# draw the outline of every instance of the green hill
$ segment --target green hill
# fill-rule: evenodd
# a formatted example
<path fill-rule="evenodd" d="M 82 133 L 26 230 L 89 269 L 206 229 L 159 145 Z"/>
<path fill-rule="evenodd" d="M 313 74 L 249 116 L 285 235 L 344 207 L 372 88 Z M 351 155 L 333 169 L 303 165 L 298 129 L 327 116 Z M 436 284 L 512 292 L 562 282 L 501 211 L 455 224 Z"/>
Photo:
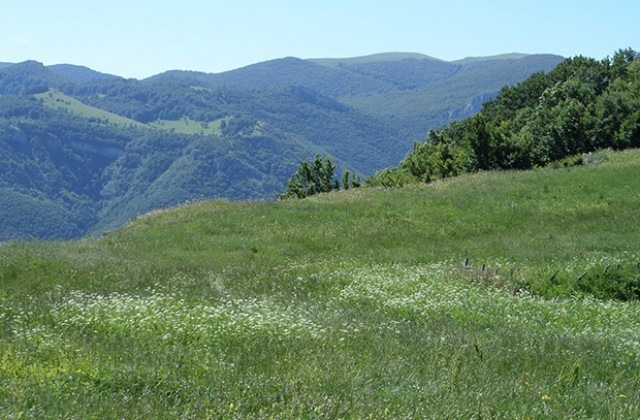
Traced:
<path fill-rule="evenodd" d="M 116 417 L 277 418 L 638 418 L 640 393 L 640 256 L 638 249 L 640 206 L 640 150 L 619 153 L 603 152 L 593 155 L 588 166 L 520 172 L 486 172 L 398 189 L 359 188 L 300 200 L 269 202 L 207 201 L 144 215 L 121 229 L 98 238 L 62 243 L 3 243 L 0 253 L 0 417 L 24 416 L 94 418 Z"/>
<path fill-rule="evenodd" d="M 527 169 L 550 164 L 567 166 L 582 163 L 587 153 L 606 148 L 620 150 L 640 147 L 640 54 L 632 49 L 618 50 L 613 57 L 600 61 L 583 57 L 577 57 L 566 60 L 549 73 L 536 74 L 515 86 L 503 88 L 497 98 L 484 102 L 481 112 L 464 120 L 451 122 L 441 130 L 431 130 L 424 143 L 415 143 L 413 151 L 402 162 L 398 168 L 380 172 L 369 184 L 399 185 L 411 178 L 416 182 L 423 182 L 467 172 L 495 169 Z"/>

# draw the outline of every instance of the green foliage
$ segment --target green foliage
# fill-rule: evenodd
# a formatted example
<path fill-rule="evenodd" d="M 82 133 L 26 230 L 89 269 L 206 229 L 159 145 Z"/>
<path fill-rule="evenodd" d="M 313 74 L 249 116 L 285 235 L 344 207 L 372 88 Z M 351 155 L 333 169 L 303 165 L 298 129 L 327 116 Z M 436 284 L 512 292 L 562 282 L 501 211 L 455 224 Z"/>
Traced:
<path fill-rule="evenodd" d="M 579 276 L 576 281 L 576 289 L 582 292 L 596 297 L 602 299 L 615 299 L 623 301 L 636 300 L 640 300 L 640 262 L 633 264 L 627 263 L 607 264 L 602 270 L 602 267 L 592 268 Z"/>
<path fill-rule="evenodd" d="M 378 187 L 398 187 L 408 185 L 417 182 L 415 178 L 411 173 L 411 172 L 403 168 L 389 168 L 379 171 L 373 176 L 366 178 L 365 182 L 365 186 Z"/>
<path fill-rule="evenodd" d="M 429 134 L 430 141 L 424 144 L 414 143 L 414 151 L 401 162 L 401 167 L 407 170 L 417 179 L 429 182 L 435 179 L 441 179 L 452 176 L 456 176 L 464 170 L 466 158 L 465 151 L 458 147 L 447 138 L 441 136 L 436 132 L 432 130 Z"/>
<path fill-rule="evenodd" d="M 359 175 L 352 175 L 350 171 L 346 168 L 343 172 L 342 177 L 342 187 L 346 190 L 353 188 L 359 188 L 361 185 L 361 181 Z"/>
<path fill-rule="evenodd" d="M 287 188 L 283 193 L 278 195 L 279 199 L 294 198 L 304 198 L 313 195 L 328 192 L 339 189 L 339 184 L 334 178 L 336 168 L 331 157 L 329 156 L 323 159 L 320 155 L 316 155 L 312 162 L 302 161 L 297 170 L 293 175 L 288 182 Z"/>
<path fill-rule="evenodd" d="M 94 205 L 88 197 L 64 191 L 56 197 L 49 197 L 34 190 L 0 187 L 0 231 L 2 240 L 43 238 L 47 239 L 62 238 L 67 239 L 81 236 L 96 220 L 96 211 Z"/>
<path fill-rule="evenodd" d="M 401 165 L 412 173 L 416 180 L 425 181 L 456 175 L 462 172 L 497 169 L 524 169 L 541 166 L 602 148 L 624 149 L 638 146 L 640 94 L 640 55 L 629 49 L 618 51 L 613 58 L 601 61 L 580 57 L 569 59 L 547 74 L 538 73 L 514 87 L 505 87 L 496 98 L 486 102 L 480 113 L 463 121 L 451 123 L 441 130 L 430 132 L 425 144 L 417 144 Z"/>
<path fill-rule="evenodd" d="M 330 155 L 324 158 L 317 154 L 312 162 L 305 160 L 301 162 L 297 170 L 288 181 L 287 188 L 284 192 L 278 195 L 278 199 L 297 198 L 304 198 L 321 193 L 325 193 L 340 189 L 340 183 L 335 177 L 335 172 L 336 168 Z M 344 169 L 341 177 L 343 189 L 348 190 L 352 188 L 357 188 L 361 186 L 360 176 L 356 175 L 352 175 L 348 169 Z"/>

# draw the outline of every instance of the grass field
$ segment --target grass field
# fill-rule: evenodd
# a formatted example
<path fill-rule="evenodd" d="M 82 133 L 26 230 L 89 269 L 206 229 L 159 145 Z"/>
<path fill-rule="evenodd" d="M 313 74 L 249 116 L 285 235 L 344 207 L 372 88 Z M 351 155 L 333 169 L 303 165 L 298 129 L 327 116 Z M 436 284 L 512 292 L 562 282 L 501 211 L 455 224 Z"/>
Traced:
<path fill-rule="evenodd" d="M 155 128 L 172 131 L 183 134 L 194 135 L 212 135 L 221 136 L 222 132 L 220 126 L 221 122 L 226 119 L 223 118 L 206 123 L 199 122 L 185 117 L 180 120 L 159 120 L 152 123 L 149 125 Z"/>
<path fill-rule="evenodd" d="M 179 120 L 161 120 L 155 121 L 149 124 L 144 124 L 85 104 L 55 89 L 52 89 L 47 92 L 35 95 L 34 96 L 42 101 L 49 108 L 65 110 L 79 116 L 86 118 L 94 118 L 109 123 L 124 127 L 153 128 L 170 131 L 182 134 L 213 135 L 221 136 L 221 131 L 220 125 L 222 121 L 227 119 L 223 118 L 207 123 L 198 122 L 185 117 Z"/>
<path fill-rule="evenodd" d="M 81 117 L 92 118 L 105 121 L 109 123 L 124 127 L 147 127 L 146 125 L 138 122 L 91 106 L 83 103 L 74 98 L 54 89 L 51 89 L 47 92 L 34 95 L 38 99 L 42 100 L 45 106 L 55 109 L 59 109 L 66 110 Z"/>
<path fill-rule="evenodd" d="M 488 172 L 405 189 L 356 189 L 301 200 L 270 202 L 202 202 L 145 215 L 120 230 L 101 237 L 65 243 L 8 243 L 0 245 L 0 418 L 559 418 L 640 418 L 640 303 L 635 292 L 640 281 L 640 151 L 599 153 L 588 166 L 505 173 Z"/>

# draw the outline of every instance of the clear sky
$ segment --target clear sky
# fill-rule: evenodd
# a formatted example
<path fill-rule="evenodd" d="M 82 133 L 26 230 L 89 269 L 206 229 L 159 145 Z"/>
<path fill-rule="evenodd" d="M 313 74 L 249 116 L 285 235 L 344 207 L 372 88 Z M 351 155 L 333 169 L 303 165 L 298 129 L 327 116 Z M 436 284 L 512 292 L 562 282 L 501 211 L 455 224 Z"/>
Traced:
<path fill-rule="evenodd" d="M 579 55 L 600 59 L 611 56 L 619 49 L 629 47 L 640 51 L 640 0 L 444 0 L 440 1 L 424 0 L 173 0 L 1 0 L 0 5 L 0 62 L 19 62 L 32 59 L 48 65 L 63 63 L 84 65 L 100 71 L 127 77 L 143 78 L 171 69 L 195 70 L 216 73 L 271 59 L 292 56 L 303 58 L 343 58 L 385 52 L 415 52 L 446 60 L 514 52 L 529 53 L 553 53 L 567 57 Z"/>

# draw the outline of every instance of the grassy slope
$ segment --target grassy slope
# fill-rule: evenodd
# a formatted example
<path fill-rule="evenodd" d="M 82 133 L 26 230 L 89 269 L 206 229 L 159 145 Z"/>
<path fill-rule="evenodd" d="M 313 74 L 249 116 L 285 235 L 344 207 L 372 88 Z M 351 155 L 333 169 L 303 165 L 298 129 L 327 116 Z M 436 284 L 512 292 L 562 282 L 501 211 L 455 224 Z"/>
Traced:
<path fill-rule="evenodd" d="M 124 127 L 147 127 L 146 125 L 138 122 L 115 114 L 104 110 L 87 105 L 74 98 L 54 89 L 52 89 L 47 92 L 41 94 L 33 95 L 37 98 L 41 99 L 46 106 L 55 109 L 61 109 L 66 110 L 81 117 L 101 119 L 113 124 Z"/>
<path fill-rule="evenodd" d="M 94 118 L 103 120 L 109 123 L 124 127 L 153 128 L 170 131 L 182 134 L 215 135 L 221 135 L 220 124 L 222 119 L 209 122 L 210 123 L 204 125 L 200 122 L 185 118 L 178 120 L 159 120 L 147 125 L 131 119 L 85 104 L 80 101 L 57 90 L 53 89 L 45 93 L 34 95 L 37 98 L 41 99 L 46 106 L 55 109 L 63 109 L 84 118 Z"/>
<path fill-rule="evenodd" d="M 4 244 L 0 250 L 0 416 L 92 416 L 299 417 L 406 418 L 427 417 L 637 418 L 640 414 L 640 304 L 580 298 L 549 299 L 512 294 L 513 285 L 561 293 L 563 285 L 586 270 L 603 270 L 611 264 L 638 264 L 640 204 L 640 151 L 612 154 L 609 160 L 592 166 L 516 173 L 483 173 L 425 186 L 394 190 L 363 189 L 286 202 L 205 202 L 143 216 L 122 230 L 99 238 L 67 243 Z"/>
<path fill-rule="evenodd" d="M 171 131 L 182 134 L 193 135 L 212 135 L 221 136 L 222 132 L 220 128 L 220 124 L 223 119 L 216 120 L 206 123 L 199 122 L 185 117 L 180 120 L 158 120 L 151 123 L 149 125 L 155 128 Z"/>

